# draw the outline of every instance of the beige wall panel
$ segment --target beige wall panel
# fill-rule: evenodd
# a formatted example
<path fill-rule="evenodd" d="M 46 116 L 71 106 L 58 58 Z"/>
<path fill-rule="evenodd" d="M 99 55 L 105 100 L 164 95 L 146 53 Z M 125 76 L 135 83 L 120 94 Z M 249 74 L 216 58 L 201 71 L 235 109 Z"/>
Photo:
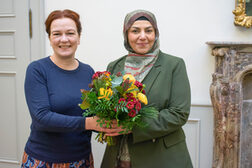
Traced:
<path fill-rule="evenodd" d="M 186 124 L 183 128 L 185 132 L 186 136 L 187 145 L 191 158 L 194 168 L 199 168 L 199 157 L 200 139 L 200 119 L 197 119 L 189 118 L 188 122 Z"/>
<path fill-rule="evenodd" d="M 0 48 L 0 59 L 3 58 L 15 58 L 15 32 L 13 31 L 0 31 L 0 39 L 1 43 Z"/>
<path fill-rule="evenodd" d="M 15 0 L 1 0 L 0 11 L 0 16 L 4 14 L 13 14 L 14 10 L 13 5 L 13 1 Z"/>
<path fill-rule="evenodd" d="M 8 73 L 0 72 L 0 85 L 1 83 L 0 92 L 0 105 L 1 109 L 0 116 L 0 132 L 1 138 L 0 149 L 0 162 L 4 161 L 6 162 L 10 162 L 17 161 L 17 135 L 16 114 L 16 84 L 15 73 Z"/>

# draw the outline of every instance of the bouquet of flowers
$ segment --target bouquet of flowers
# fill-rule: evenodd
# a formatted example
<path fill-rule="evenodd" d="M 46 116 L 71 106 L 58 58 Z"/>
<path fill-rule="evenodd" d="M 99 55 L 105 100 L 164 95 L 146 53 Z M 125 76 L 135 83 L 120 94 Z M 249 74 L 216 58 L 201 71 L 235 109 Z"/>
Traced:
<path fill-rule="evenodd" d="M 158 111 L 153 107 L 147 107 L 149 106 L 142 107 L 142 103 L 146 105 L 149 103 L 145 94 L 145 85 L 136 80 L 133 76 L 129 74 L 125 74 L 120 72 L 115 75 L 111 75 L 110 72 L 105 71 L 101 72 L 96 72 L 92 78 L 92 83 L 88 86 L 91 88 L 89 91 L 82 89 L 82 104 L 79 105 L 83 110 L 86 109 L 82 116 L 97 116 L 101 119 L 97 120 L 97 121 L 100 126 L 106 125 L 107 128 L 111 128 L 112 121 L 116 119 L 118 126 L 122 127 L 125 131 L 125 133 L 132 130 L 134 126 L 143 127 L 147 126 L 143 119 L 145 117 L 157 117 Z M 112 137 L 104 137 L 104 133 L 99 132 L 96 138 L 100 143 L 107 142 L 109 146 L 114 144 Z"/>

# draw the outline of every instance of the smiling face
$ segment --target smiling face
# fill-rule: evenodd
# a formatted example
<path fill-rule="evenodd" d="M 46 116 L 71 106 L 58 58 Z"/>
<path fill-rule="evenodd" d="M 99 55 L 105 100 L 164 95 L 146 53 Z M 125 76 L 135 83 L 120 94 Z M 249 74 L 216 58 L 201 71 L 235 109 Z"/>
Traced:
<path fill-rule="evenodd" d="M 155 41 L 155 30 L 151 23 L 149 21 L 143 20 L 136 20 L 129 29 L 128 32 L 128 42 L 132 49 L 138 54 L 145 54 L 149 52 L 152 47 Z"/>
<path fill-rule="evenodd" d="M 50 29 L 50 33 L 51 32 L 49 37 L 50 43 L 53 49 L 54 53 L 53 55 L 59 58 L 73 58 L 75 55 L 76 50 L 78 46 L 80 43 L 80 36 L 77 31 L 77 28 L 75 23 L 72 19 L 68 18 L 62 18 L 52 21 Z"/>

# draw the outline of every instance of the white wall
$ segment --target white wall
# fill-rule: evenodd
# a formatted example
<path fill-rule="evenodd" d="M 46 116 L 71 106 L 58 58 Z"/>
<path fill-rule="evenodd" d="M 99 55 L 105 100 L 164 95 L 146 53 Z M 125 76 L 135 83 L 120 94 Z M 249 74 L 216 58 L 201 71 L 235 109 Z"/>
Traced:
<path fill-rule="evenodd" d="M 156 16 L 160 33 L 160 41 L 162 51 L 184 58 L 186 63 L 192 90 L 192 104 L 210 104 L 209 91 L 209 86 L 211 82 L 211 74 L 214 69 L 214 59 L 210 54 L 210 48 L 204 43 L 207 41 L 251 41 L 252 29 L 239 28 L 234 26 L 232 10 L 234 9 L 235 1 L 225 0 L 194 0 L 190 1 L 186 0 L 179 1 L 165 0 L 129 0 L 125 1 L 113 0 L 94 0 L 90 1 L 80 0 L 45 0 L 45 15 L 47 16 L 52 10 L 59 9 L 72 9 L 78 12 L 81 16 L 81 20 L 83 27 L 83 31 L 81 40 L 81 44 L 78 49 L 76 57 L 92 66 L 96 70 L 104 70 L 109 62 L 127 53 L 123 46 L 122 26 L 124 17 L 128 12 L 137 9 L 144 9 L 152 11 Z M 51 52 L 48 42 L 47 45 L 47 54 L 49 55 Z"/>
<path fill-rule="evenodd" d="M 198 118 L 203 121 L 200 128 L 201 135 L 208 131 L 209 138 L 212 143 L 213 119 L 212 108 L 208 107 L 211 103 L 209 93 L 209 88 L 212 78 L 211 74 L 214 72 L 214 58 L 211 54 L 211 48 L 204 43 L 207 41 L 251 41 L 252 29 L 249 29 L 233 26 L 234 16 L 232 12 L 235 6 L 235 0 L 182 0 L 178 1 L 170 0 L 127 0 L 123 1 L 117 0 L 94 0 L 90 1 L 80 0 L 44 0 L 45 4 L 45 17 L 53 10 L 58 9 L 71 9 L 76 11 L 80 14 L 83 27 L 83 31 L 81 40 L 81 44 L 78 49 L 76 57 L 82 61 L 88 63 L 96 70 L 105 70 L 108 63 L 113 60 L 127 53 L 123 46 L 122 26 L 125 15 L 129 12 L 136 9 L 144 9 L 152 11 L 156 16 L 160 33 L 160 38 L 161 50 L 167 53 L 182 57 L 186 63 L 192 91 L 192 102 L 193 106 L 192 111 L 191 118 Z M 208 156 L 204 156 L 203 150 L 200 159 L 200 167 L 204 168 L 211 167 L 212 150 L 211 145 L 208 149 Z M 104 146 L 96 145 L 94 151 L 102 151 Z M 48 42 L 46 44 L 46 52 L 48 56 L 51 52 Z M 102 155 L 102 152 L 97 152 L 97 163 Z M 200 145 L 203 149 L 204 140 L 200 140 Z M 208 125 L 204 126 L 206 122 Z M 211 117 L 207 120 L 205 119 Z"/>

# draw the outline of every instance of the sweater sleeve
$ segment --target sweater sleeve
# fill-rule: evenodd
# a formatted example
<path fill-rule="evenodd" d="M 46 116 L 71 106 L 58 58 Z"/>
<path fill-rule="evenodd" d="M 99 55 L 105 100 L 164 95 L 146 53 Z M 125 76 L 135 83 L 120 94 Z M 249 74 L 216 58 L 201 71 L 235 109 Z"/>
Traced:
<path fill-rule="evenodd" d="M 57 132 L 64 132 L 81 131 L 85 131 L 85 118 L 78 116 L 70 116 L 58 113 L 51 111 L 48 92 L 47 85 L 46 77 L 46 73 L 42 69 L 39 63 L 33 62 L 28 67 L 26 72 L 25 85 L 25 92 L 26 100 L 32 120 L 31 129 L 42 130 L 40 131 Z"/>
<path fill-rule="evenodd" d="M 156 119 L 152 119 L 148 118 L 144 120 L 148 123 L 148 127 L 144 130 L 140 128 L 134 128 L 133 133 L 133 142 L 136 143 L 161 137 L 165 136 L 181 128 L 186 122 L 189 116 L 191 100 L 190 91 L 190 87 L 185 65 L 184 61 L 181 59 L 177 64 L 172 73 L 171 89 L 170 98 L 165 108 L 159 110 L 159 117 Z"/>

